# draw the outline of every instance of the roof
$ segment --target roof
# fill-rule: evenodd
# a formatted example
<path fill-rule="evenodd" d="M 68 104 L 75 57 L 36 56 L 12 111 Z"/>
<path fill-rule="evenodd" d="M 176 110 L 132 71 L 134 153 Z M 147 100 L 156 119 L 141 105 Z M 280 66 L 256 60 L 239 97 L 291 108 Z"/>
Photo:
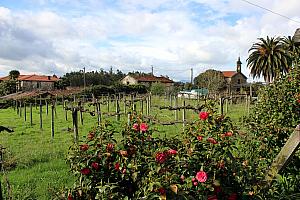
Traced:
<path fill-rule="evenodd" d="M 60 79 L 56 77 L 58 76 L 52 75 L 54 76 L 38 75 L 32 74 L 34 75 L 19 75 L 19 78 L 18 76 L 17 80 L 22 81 L 29 81 L 46 82 L 55 82 L 59 80 Z M 5 81 L 3 80 L 8 80 L 11 78 L 8 76 L 4 76 L 6 77 L 1 77 L 0 80 Z"/>
<path fill-rule="evenodd" d="M 246 79 L 248 78 L 243 74 L 236 71 L 222 71 L 224 77 L 227 78 L 231 78 L 236 75 L 238 74 L 242 74 L 240 75 L 244 76 L 245 80 Z"/>
<path fill-rule="evenodd" d="M 145 75 L 143 76 L 134 76 L 135 79 L 139 82 L 154 82 L 169 83 L 175 83 L 167 77 L 161 76 L 159 77 L 151 75 Z"/>
<path fill-rule="evenodd" d="M 230 78 L 237 74 L 237 72 L 235 71 L 222 71 L 223 74 L 225 78 Z"/>

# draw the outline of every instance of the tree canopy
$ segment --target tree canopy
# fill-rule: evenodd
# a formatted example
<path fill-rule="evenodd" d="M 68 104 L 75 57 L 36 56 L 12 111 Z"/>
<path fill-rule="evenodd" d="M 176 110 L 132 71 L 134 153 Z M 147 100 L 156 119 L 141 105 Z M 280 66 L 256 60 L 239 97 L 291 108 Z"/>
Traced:
<path fill-rule="evenodd" d="M 194 79 L 194 84 L 202 88 L 206 88 L 211 92 L 217 92 L 223 90 L 226 86 L 226 82 L 222 72 L 216 70 L 210 69 L 200 74 L 196 77 Z"/>

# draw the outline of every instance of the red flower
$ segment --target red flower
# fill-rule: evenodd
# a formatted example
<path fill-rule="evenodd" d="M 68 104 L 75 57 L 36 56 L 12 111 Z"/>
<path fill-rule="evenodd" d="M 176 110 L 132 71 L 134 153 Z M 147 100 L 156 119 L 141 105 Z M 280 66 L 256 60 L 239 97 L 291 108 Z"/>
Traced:
<path fill-rule="evenodd" d="M 229 137 L 233 135 L 233 133 L 231 132 L 227 132 L 226 131 L 225 136 Z"/>
<path fill-rule="evenodd" d="M 177 151 L 173 149 L 170 149 L 166 152 L 170 155 L 176 155 L 177 153 Z"/>
<path fill-rule="evenodd" d="M 194 184 L 192 185 L 197 186 L 198 184 L 198 182 L 196 181 L 192 183 Z"/>
<path fill-rule="evenodd" d="M 139 131 L 139 124 L 135 123 L 134 125 L 133 123 L 132 129 L 135 131 Z"/>
<path fill-rule="evenodd" d="M 192 182 L 195 182 L 196 180 L 196 178 L 192 178 Z"/>
<path fill-rule="evenodd" d="M 98 171 L 100 166 L 99 167 L 99 163 L 95 162 L 94 162 L 91 164 L 92 168 L 93 168 Z"/>
<path fill-rule="evenodd" d="M 81 172 L 80 170 L 81 174 L 85 175 L 89 175 L 91 172 L 92 171 L 88 168 L 83 168 L 82 170 L 81 168 Z"/>
<path fill-rule="evenodd" d="M 204 121 L 205 120 L 209 117 L 209 113 L 204 111 L 203 111 L 199 113 L 199 118 Z"/>
<path fill-rule="evenodd" d="M 197 172 L 196 177 L 197 180 L 202 183 L 205 182 L 206 182 L 207 178 L 207 176 L 206 172 L 202 171 L 198 171 L 200 172 Z"/>
<path fill-rule="evenodd" d="M 146 132 L 148 129 L 148 125 L 145 123 L 141 123 L 140 125 L 140 129 L 142 132 Z"/>
<path fill-rule="evenodd" d="M 163 188 L 159 188 L 158 191 L 160 194 L 160 195 L 164 195 L 166 192 L 167 191 Z"/>
<path fill-rule="evenodd" d="M 106 148 L 107 152 L 112 152 L 114 148 L 114 144 L 110 143 L 108 143 Z"/>
<path fill-rule="evenodd" d="M 166 160 L 166 154 L 162 152 L 159 152 L 157 153 L 155 159 L 156 157 L 156 162 L 160 163 L 161 164 L 165 162 Z"/>
<path fill-rule="evenodd" d="M 115 167 L 115 170 L 119 171 L 120 166 L 119 162 L 117 162 L 114 167 Z"/>
<path fill-rule="evenodd" d="M 297 103 L 300 103 L 300 99 L 299 100 L 298 98 Z"/>
<path fill-rule="evenodd" d="M 202 141 L 203 137 L 201 136 L 197 136 L 197 140 L 200 141 Z"/>
<path fill-rule="evenodd" d="M 208 138 L 207 141 L 213 144 L 217 144 L 218 142 L 213 138 Z"/>
<path fill-rule="evenodd" d="M 80 144 L 80 149 L 81 151 L 85 151 L 89 149 L 89 145 L 87 144 L 82 144 L 81 146 Z"/>

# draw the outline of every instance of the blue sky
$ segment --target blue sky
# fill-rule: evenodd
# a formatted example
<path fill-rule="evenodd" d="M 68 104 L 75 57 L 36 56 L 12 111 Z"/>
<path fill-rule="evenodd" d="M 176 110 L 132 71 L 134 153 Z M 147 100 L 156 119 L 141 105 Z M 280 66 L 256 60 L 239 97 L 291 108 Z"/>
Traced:
<path fill-rule="evenodd" d="M 55 73 L 59 75 L 86 67 L 87 70 L 108 69 L 112 66 L 114 70 L 118 69 L 127 72 L 135 70 L 150 72 L 153 64 L 155 75 L 167 75 L 175 80 L 189 80 L 190 68 L 194 68 L 194 76 L 210 68 L 221 70 L 235 70 L 236 61 L 239 54 L 243 63 L 242 71 L 249 78 L 249 69 L 245 68 L 249 48 L 260 37 L 293 35 L 300 24 L 255 7 L 241 0 L 83 0 L 0 0 L 0 76 L 5 76 L 11 69 L 17 69 L 24 73 L 50 74 Z M 287 16 L 300 22 L 300 15 L 298 11 L 300 0 L 250 0 L 252 2 Z"/>

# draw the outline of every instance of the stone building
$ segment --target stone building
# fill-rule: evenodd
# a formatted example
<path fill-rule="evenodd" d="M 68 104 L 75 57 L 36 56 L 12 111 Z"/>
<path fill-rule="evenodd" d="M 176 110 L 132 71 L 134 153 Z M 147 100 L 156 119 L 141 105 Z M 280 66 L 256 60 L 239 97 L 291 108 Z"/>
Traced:
<path fill-rule="evenodd" d="M 164 85 L 165 87 L 170 88 L 174 85 L 174 82 L 167 77 L 162 76 L 158 77 L 153 75 L 146 75 L 138 76 L 128 75 L 122 79 L 121 82 L 121 83 L 125 85 L 129 85 L 142 84 L 148 87 L 149 87 L 154 83 L 160 83 Z"/>
<path fill-rule="evenodd" d="M 242 90 L 240 89 L 247 87 L 247 78 L 241 71 L 241 66 L 242 62 L 240 61 L 240 57 L 239 57 L 237 62 L 236 71 L 222 71 L 223 74 L 227 84 L 227 92 L 230 93 L 238 93 Z"/>
<path fill-rule="evenodd" d="M 41 75 L 37 75 L 33 74 L 35 75 L 19 75 L 19 77 L 17 79 L 17 91 L 24 91 L 43 90 L 51 90 L 55 89 L 55 82 L 57 82 L 59 80 L 57 76 L 55 75 L 51 76 Z M 3 81 L 8 80 L 11 78 L 8 76 L 4 77 L 2 77 L 0 78 L 0 82 Z"/>

